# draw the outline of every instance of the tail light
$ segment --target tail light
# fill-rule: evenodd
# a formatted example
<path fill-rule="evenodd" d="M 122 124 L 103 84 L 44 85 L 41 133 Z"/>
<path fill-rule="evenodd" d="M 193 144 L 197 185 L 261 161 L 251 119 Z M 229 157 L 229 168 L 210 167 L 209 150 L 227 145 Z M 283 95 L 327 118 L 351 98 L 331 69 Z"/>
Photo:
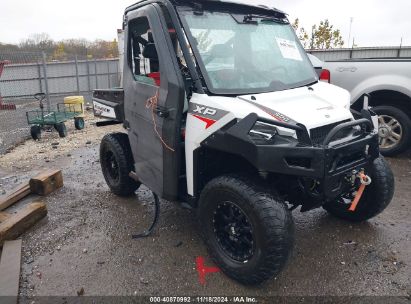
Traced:
<path fill-rule="evenodd" d="M 326 82 L 331 83 L 331 74 L 329 70 L 325 69 L 323 69 L 320 75 L 320 81 L 322 81 Z"/>

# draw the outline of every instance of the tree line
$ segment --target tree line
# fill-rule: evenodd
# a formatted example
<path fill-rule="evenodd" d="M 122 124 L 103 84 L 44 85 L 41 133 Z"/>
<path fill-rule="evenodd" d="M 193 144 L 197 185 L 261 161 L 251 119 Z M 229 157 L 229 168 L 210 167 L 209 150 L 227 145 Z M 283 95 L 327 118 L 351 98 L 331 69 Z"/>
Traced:
<path fill-rule="evenodd" d="M 37 34 L 33 34 L 23 40 L 18 44 L 4 44 L 0 42 L 0 54 L 9 53 L 13 53 L 15 54 L 27 52 L 45 52 L 47 60 L 54 61 L 52 60 L 60 61 L 75 59 L 76 54 L 79 59 L 100 59 L 115 58 L 119 56 L 118 47 L 118 43 L 116 39 L 111 41 L 101 40 L 90 41 L 85 39 L 67 39 L 59 41 L 55 41 L 46 33 L 41 33 Z"/>
<path fill-rule="evenodd" d="M 46 33 L 33 34 L 16 45 L 12 44 L 2 44 L 0 41 L 0 60 L 15 59 L 11 61 L 20 61 L 18 54 L 26 52 L 38 52 L 40 51 L 45 52 L 48 61 L 55 61 L 73 60 L 77 54 L 77 59 L 98 59 L 115 58 L 119 56 L 118 47 L 118 43 L 116 39 L 111 41 L 101 40 L 90 41 L 85 39 L 67 39 L 59 41 L 55 41 Z M 336 28 L 326 19 L 317 24 L 313 25 L 309 31 L 300 25 L 300 21 L 297 17 L 292 24 L 295 31 L 303 46 L 307 49 L 322 49 L 339 48 L 344 46 L 344 42 L 340 30 Z M 13 54 L 7 57 L 6 53 Z"/>

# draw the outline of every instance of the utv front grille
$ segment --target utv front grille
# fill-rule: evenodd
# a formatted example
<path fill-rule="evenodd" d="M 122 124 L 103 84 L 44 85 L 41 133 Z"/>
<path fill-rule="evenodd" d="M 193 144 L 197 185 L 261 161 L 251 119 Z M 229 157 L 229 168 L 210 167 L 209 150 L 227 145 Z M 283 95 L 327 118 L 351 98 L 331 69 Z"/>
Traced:
<path fill-rule="evenodd" d="M 310 134 L 311 140 L 314 145 L 321 145 L 328 134 L 333 128 L 343 123 L 349 122 L 351 120 L 345 120 L 339 122 L 323 126 L 317 128 L 311 129 Z M 345 137 L 347 133 L 347 131 L 343 131 L 336 134 L 336 136 L 332 139 L 336 140 L 341 139 Z"/>

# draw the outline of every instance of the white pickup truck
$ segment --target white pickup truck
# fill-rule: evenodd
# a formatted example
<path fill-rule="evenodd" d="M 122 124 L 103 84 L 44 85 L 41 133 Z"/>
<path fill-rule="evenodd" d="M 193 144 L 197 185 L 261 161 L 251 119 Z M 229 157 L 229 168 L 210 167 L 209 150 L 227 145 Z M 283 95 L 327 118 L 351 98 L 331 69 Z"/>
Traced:
<path fill-rule="evenodd" d="M 411 144 L 411 59 L 356 59 L 324 62 L 323 69 L 330 71 L 329 82 L 348 90 L 351 94 L 351 100 L 354 109 L 360 109 L 362 105 L 360 101 L 362 96 L 366 93 L 371 95 L 370 105 L 379 116 L 379 122 L 380 148 L 382 153 L 387 156 L 392 156 L 402 152 L 408 148 Z"/>

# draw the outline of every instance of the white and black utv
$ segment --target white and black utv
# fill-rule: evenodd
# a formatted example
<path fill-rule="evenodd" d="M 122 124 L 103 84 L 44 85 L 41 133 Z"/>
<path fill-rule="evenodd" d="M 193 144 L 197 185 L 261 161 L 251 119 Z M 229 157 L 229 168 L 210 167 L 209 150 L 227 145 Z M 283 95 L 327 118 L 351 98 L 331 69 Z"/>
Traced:
<path fill-rule="evenodd" d="M 394 189 L 394 177 L 389 167 L 379 153 L 377 123 L 366 103 L 361 113 L 350 111 L 350 97 L 348 91 L 319 81 L 284 12 L 264 6 L 218 1 L 143 0 L 127 8 L 124 15 L 125 47 L 123 89 L 95 90 L 93 98 L 95 115 L 112 119 L 101 124 L 122 123 L 126 132 L 106 135 L 102 141 L 100 152 L 102 171 L 111 191 L 121 196 L 132 195 L 142 183 L 163 199 L 188 204 L 197 211 L 200 227 L 212 258 L 227 275 L 244 284 L 258 284 L 278 274 L 285 265 L 293 245 L 293 219 L 290 211 L 299 206 L 303 212 L 322 207 L 334 216 L 351 221 L 365 221 L 382 212 L 392 200 Z"/>

